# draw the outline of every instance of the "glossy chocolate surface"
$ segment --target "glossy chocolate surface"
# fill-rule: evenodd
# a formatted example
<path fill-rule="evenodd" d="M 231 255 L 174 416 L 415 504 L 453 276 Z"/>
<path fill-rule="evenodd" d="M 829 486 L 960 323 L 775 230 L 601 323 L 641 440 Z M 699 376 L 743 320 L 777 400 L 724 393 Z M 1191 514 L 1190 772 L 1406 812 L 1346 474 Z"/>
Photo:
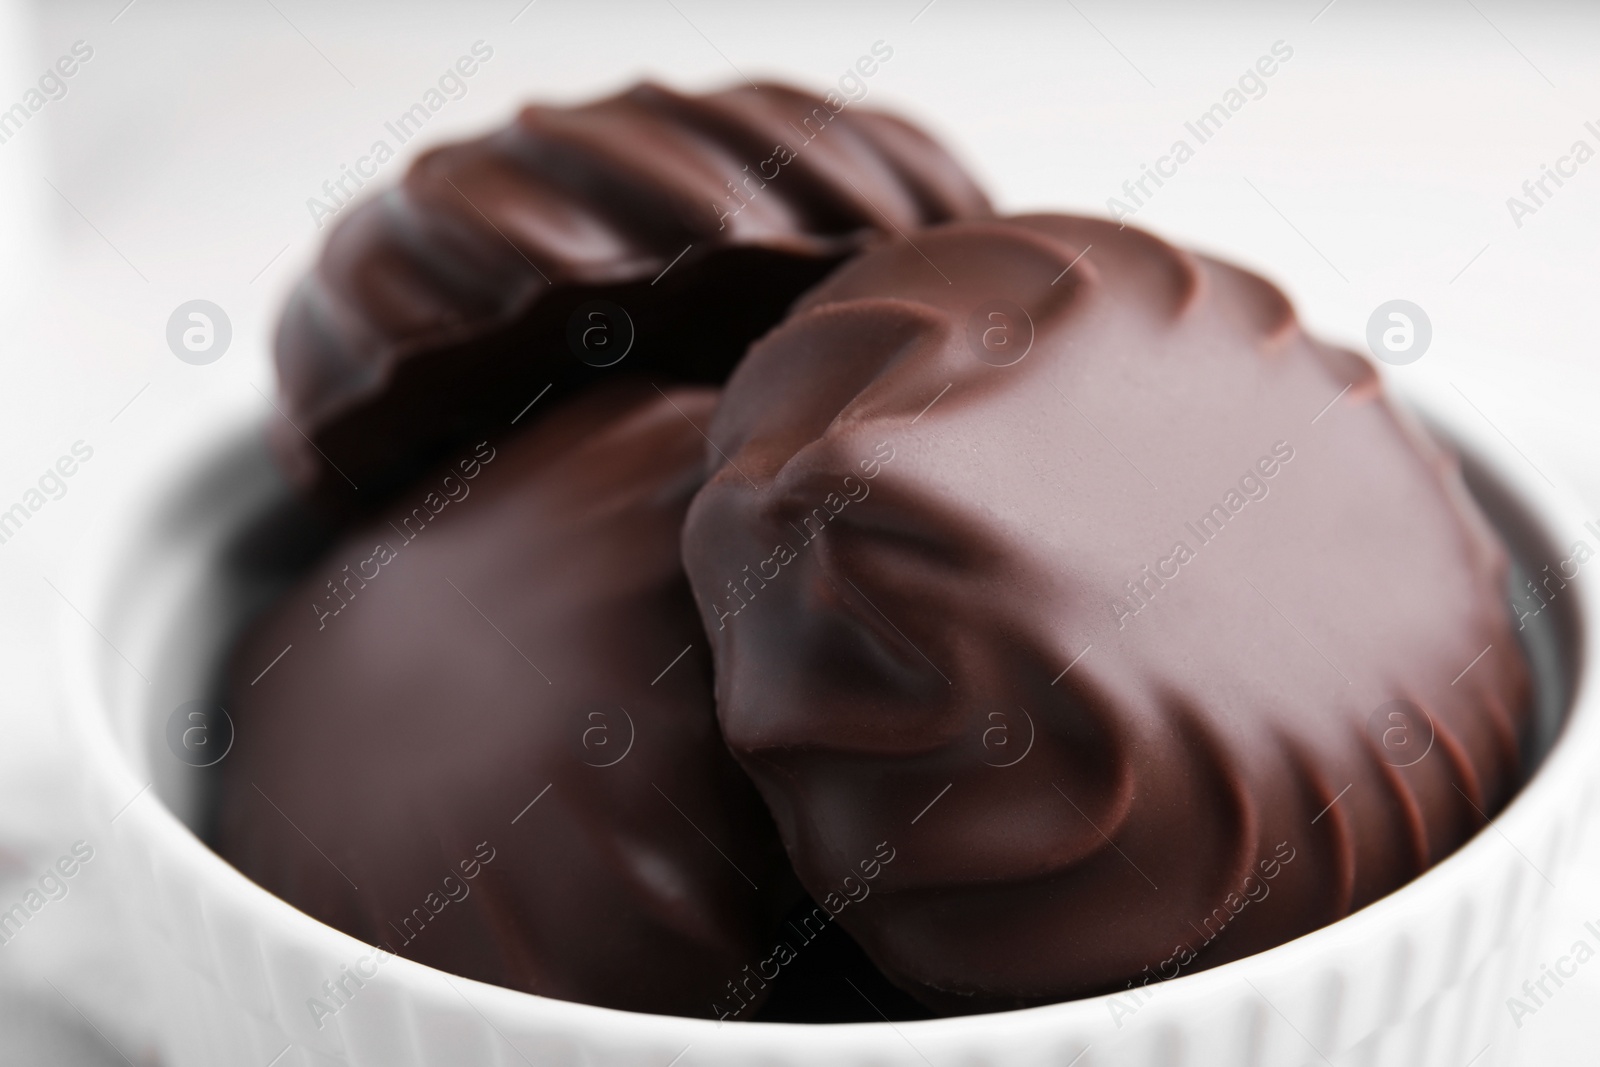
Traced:
<path fill-rule="evenodd" d="M 761 956 L 797 893 L 768 816 L 718 735 L 712 703 L 710 660 L 677 551 L 681 518 L 703 475 L 701 433 L 714 392 L 618 380 L 574 399 L 512 441 L 471 446 L 402 493 L 395 506 L 348 535 L 255 625 L 234 653 L 227 704 L 238 734 L 220 772 L 216 848 L 250 878 L 307 913 L 369 943 L 456 974 L 555 997 L 612 1007 L 704 1015 L 746 964 Z M 335 1010 L 359 993 L 359 982 L 305 993 Z"/>
<path fill-rule="evenodd" d="M 1343 917 L 1410 880 L 1480 830 L 1520 782 L 1519 740 L 1529 709 L 1529 674 L 1502 600 L 1508 558 L 1465 490 L 1455 461 L 1388 399 L 1369 363 L 1307 337 L 1284 296 L 1261 278 L 1104 221 L 1041 216 L 943 226 L 862 256 L 812 290 L 731 376 L 710 429 L 710 479 L 688 511 L 684 558 L 713 648 L 722 731 L 767 801 L 801 879 L 892 980 L 942 1012 L 990 1010 L 1135 987 L 1255 953 Z"/>
<path fill-rule="evenodd" d="M 954 160 L 924 134 L 902 121 L 829 95 L 826 100 L 771 83 L 691 97 L 643 83 L 622 94 L 578 107 L 529 106 L 508 126 L 480 139 L 444 146 L 419 157 L 400 185 L 354 207 L 332 232 L 319 262 L 290 299 L 275 342 L 282 418 L 272 422 L 272 442 L 292 478 L 342 510 L 369 510 L 454 445 L 504 431 L 537 397 L 543 406 L 600 379 L 630 370 L 698 383 L 723 381 L 750 341 L 778 321 L 794 298 L 872 238 L 924 225 L 990 214 L 986 199 Z"/>

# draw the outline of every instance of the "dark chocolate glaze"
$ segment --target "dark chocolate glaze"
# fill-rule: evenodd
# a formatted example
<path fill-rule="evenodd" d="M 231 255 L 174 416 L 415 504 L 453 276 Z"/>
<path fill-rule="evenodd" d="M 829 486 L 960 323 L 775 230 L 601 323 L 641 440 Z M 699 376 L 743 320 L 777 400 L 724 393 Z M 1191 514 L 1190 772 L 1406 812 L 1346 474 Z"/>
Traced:
<path fill-rule="evenodd" d="M 753 339 L 777 322 L 794 298 L 876 235 L 991 213 L 987 201 L 960 166 L 925 134 L 893 117 L 775 85 L 743 86 L 695 98 L 643 83 L 621 94 L 576 108 L 527 107 L 510 126 L 478 139 L 437 148 L 418 158 L 399 186 L 357 206 L 333 230 L 320 261 L 290 299 L 275 342 L 281 410 L 270 437 L 291 478 L 342 508 L 372 506 L 452 445 L 499 431 L 549 385 L 541 405 L 618 371 L 645 371 L 689 381 L 721 382 Z M 631 349 L 613 366 L 629 328 L 613 310 L 584 308 L 598 299 L 625 310 L 634 335 Z"/>
<path fill-rule="evenodd" d="M 509 443 L 464 447 L 459 457 L 409 488 L 396 506 L 348 535 L 254 626 L 234 653 L 227 705 L 238 734 L 220 770 L 216 848 L 245 874 L 306 913 L 371 944 L 456 974 L 545 995 L 612 1007 L 707 1016 L 731 979 L 769 947 L 778 921 L 798 893 L 767 814 L 717 734 L 709 655 L 677 553 L 681 517 L 703 474 L 701 426 L 710 415 L 714 392 L 617 381 L 575 399 Z"/>
<path fill-rule="evenodd" d="M 898 853 L 839 920 L 890 978 L 942 1012 L 990 1010 L 1125 988 L 1234 960 L 1335 921 L 1412 879 L 1480 829 L 1520 781 L 1519 736 L 1529 710 L 1529 675 L 1501 598 L 1508 558 L 1465 490 L 1455 461 L 1387 399 L 1369 363 L 1306 337 L 1282 293 L 1256 276 L 1104 221 L 1041 216 L 943 226 L 857 258 L 811 292 L 733 373 L 710 430 L 712 476 L 689 510 L 682 550 L 713 648 L 723 735 L 766 799 L 803 883 L 827 907 L 883 841 Z"/>
<path fill-rule="evenodd" d="M 802 900 L 779 927 L 775 941 L 792 951 L 792 959 L 781 966 L 772 982 L 769 995 L 754 1016 L 755 1021 L 816 1024 L 919 1020 L 932 1017 L 927 1008 L 888 981 L 838 922 L 820 923 L 822 908 L 809 897 Z M 780 955 L 776 945 L 774 953 L 757 963 L 757 975 L 770 972 Z"/>

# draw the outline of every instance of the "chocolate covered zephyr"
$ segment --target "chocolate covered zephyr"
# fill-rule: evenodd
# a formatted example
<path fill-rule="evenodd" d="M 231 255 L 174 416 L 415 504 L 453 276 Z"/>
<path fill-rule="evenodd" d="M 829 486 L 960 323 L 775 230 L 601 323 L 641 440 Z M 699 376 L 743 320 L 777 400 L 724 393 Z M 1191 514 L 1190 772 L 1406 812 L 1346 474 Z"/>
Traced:
<path fill-rule="evenodd" d="M 701 437 L 688 420 L 708 418 L 713 392 L 618 381 L 578 397 L 511 442 L 473 446 L 402 493 L 396 506 L 348 535 L 257 623 L 234 653 L 228 703 L 238 734 L 221 771 L 216 847 L 240 870 L 299 909 L 373 945 L 457 974 L 549 996 L 620 1008 L 701 1014 L 770 943 L 778 920 L 797 895 L 767 814 L 717 734 L 707 650 L 677 552 L 681 517 L 703 474 Z M 319 1022 L 357 996 L 376 963 L 364 958 L 354 976 L 335 973 L 307 1004 Z"/>
<path fill-rule="evenodd" d="M 944 226 L 859 257 L 808 294 L 733 374 L 709 431 L 711 477 L 688 511 L 683 554 L 713 648 L 722 731 L 767 801 L 802 881 L 894 981 L 941 1011 L 987 1010 L 1123 989 L 1236 959 L 1330 923 L 1396 888 L 1460 845 L 1503 805 L 1520 778 L 1519 737 L 1530 702 L 1528 673 L 1501 599 L 1508 558 L 1464 489 L 1455 461 L 1389 401 L 1365 360 L 1307 338 L 1283 295 L 1258 277 L 1107 222 L 1040 216 Z M 874 871 L 870 897 L 848 904 L 839 886 Z"/>
<path fill-rule="evenodd" d="M 721 382 L 751 340 L 777 322 L 793 299 L 874 236 L 956 219 L 988 216 L 987 200 L 955 161 L 919 130 L 833 93 L 821 98 L 771 83 L 690 97 L 644 83 L 614 97 L 575 107 L 529 106 L 509 126 L 480 139 L 440 147 L 418 158 L 400 185 L 352 208 L 289 303 L 275 342 L 282 418 L 272 426 L 272 441 L 294 479 L 345 505 L 371 506 L 453 445 L 503 431 L 529 409 L 619 370 L 642 370 L 690 381 Z M 881 41 L 861 63 L 874 71 L 893 51 Z"/>

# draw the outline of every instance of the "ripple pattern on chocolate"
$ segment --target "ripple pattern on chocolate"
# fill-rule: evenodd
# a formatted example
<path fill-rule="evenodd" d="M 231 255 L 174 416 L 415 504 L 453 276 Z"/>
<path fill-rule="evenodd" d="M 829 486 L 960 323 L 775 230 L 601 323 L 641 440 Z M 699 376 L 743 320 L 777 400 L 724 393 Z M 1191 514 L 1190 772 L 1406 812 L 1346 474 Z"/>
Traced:
<path fill-rule="evenodd" d="M 541 406 L 619 369 L 655 371 L 683 381 L 721 382 L 750 341 L 777 321 L 794 298 L 874 235 L 990 213 L 985 198 L 956 162 L 924 134 L 896 118 L 770 84 L 693 97 L 644 83 L 621 94 L 579 107 L 528 106 L 510 126 L 481 138 L 435 149 L 418 158 L 400 185 L 356 206 L 332 232 L 320 261 L 290 299 L 275 344 L 283 418 L 272 423 L 272 440 L 293 477 L 343 506 L 379 500 L 453 442 L 503 432 L 547 385 Z M 590 300 L 622 308 L 594 319 L 597 341 L 632 332 L 632 350 L 619 367 L 590 366 L 568 349 L 568 326 Z"/>
<path fill-rule="evenodd" d="M 1041 215 L 941 227 L 859 257 L 812 290 L 732 375 L 709 432 L 711 478 L 689 510 L 683 553 L 714 651 L 723 734 L 766 798 L 801 879 L 818 899 L 881 840 L 899 850 L 868 898 L 840 918 L 889 977 L 942 1011 L 987 1010 L 1119 990 L 1239 958 L 1325 925 L 1394 890 L 1478 832 L 1520 782 L 1519 741 L 1529 706 L 1529 674 L 1502 600 L 1508 558 L 1465 490 L 1455 461 L 1389 400 L 1367 362 L 1305 336 L 1284 296 L 1258 277 L 1107 222 Z"/>
<path fill-rule="evenodd" d="M 252 629 L 233 656 L 228 706 L 238 728 L 234 748 L 220 765 L 217 847 L 240 870 L 302 911 L 369 943 L 456 974 L 540 994 L 604 1006 L 701 1015 L 762 949 L 797 893 L 769 818 L 717 734 L 709 657 L 677 552 L 681 517 L 702 476 L 702 438 L 689 421 L 709 418 L 712 390 L 678 388 L 661 395 L 643 382 L 616 381 L 574 400 L 508 444 L 473 446 L 408 489 L 394 507 L 348 535 Z M 294 1002 L 318 997 L 333 1011 L 343 1002 L 312 983 Z"/>

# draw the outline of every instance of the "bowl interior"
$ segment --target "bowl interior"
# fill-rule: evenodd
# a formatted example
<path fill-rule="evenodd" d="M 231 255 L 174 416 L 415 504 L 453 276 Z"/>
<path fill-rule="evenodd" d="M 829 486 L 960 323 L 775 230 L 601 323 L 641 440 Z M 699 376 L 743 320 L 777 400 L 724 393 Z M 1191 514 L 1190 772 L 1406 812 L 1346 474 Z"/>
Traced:
<path fill-rule="evenodd" d="M 148 520 L 125 539 L 124 565 L 111 573 L 107 634 L 115 643 L 121 634 L 141 635 L 151 685 L 136 690 L 100 685 L 117 698 L 100 701 L 123 755 L 163 804 L 202 841 L 209 838 L 209 795 L 216 771 L 180 758 L 171 742 L 174 721 L 196 706 L 221 708 L 223 673 L 229 651 L 239 633 L 330 545 L 334 532 L 298 504 L 267 453 L 260 426 L 250 426 L 230 436 L 174 484 L 168 495 L 146 511 Z M 1534 674 L 1535 708 L 1524 750 L 1528 776 L 1534 774 L 1560 736 L 1580 674 L 1582 629 L 1577 596 L 1556 591 L 1539 611 L 1525 617 L 1519 635 Z M 1557 540 L 1489 456 L 1480 457 L 1444 427 L 1430 424 L 1431 431 L 1460 455 L 1467 486 L 1506 543 L 1513 559 L 1506 596 L 1524 611 L 1541 606 L 1525 584 L 1565 557 Z"/>

